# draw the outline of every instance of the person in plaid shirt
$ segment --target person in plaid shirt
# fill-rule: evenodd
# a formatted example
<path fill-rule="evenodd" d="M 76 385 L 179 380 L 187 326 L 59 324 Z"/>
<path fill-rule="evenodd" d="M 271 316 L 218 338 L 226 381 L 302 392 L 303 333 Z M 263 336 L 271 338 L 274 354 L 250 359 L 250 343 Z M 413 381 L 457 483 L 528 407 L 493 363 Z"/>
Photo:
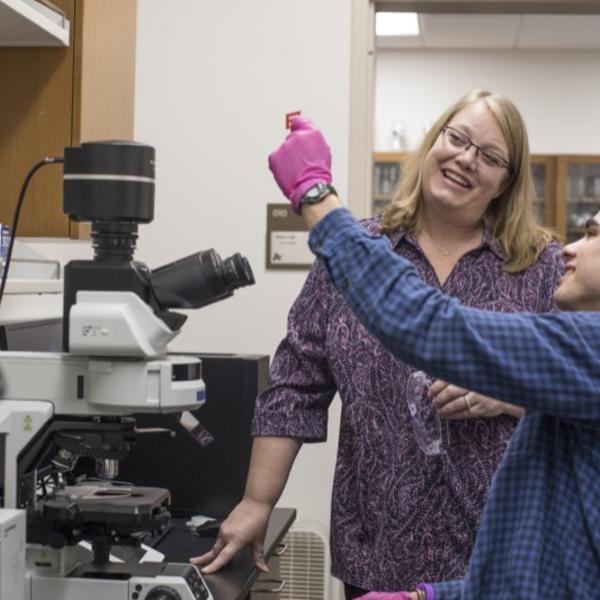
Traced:
<path fill-rule="evenodd" d="M 470 308 L 426 285 L 409 262 L 394 254 L 385 240 L 368 234 L 330 192 L 314 204 L 302 203 L 303 195 L 321 180 L 329 149 L 320 132 L 311 125 L 296 130 L 270 158 L 270 166 L 281 189 L 301 211 L 310 228 L 310 247 L 323 261 L 330 276 L 362 323 L 395 355 L 441 379 L 525 408 L 526 412 L 513 435 L 490 490 L 466 576 L 461 580 L 420 584 L 417 591 L 392 593 L 370 592 L 362 600 L 441 599 L 600 599 L 600 380 L 600 213 L 588 221 L 584 238 L 562 249 L 565 271 L 554 298 L 564 312 L 559 314 L 498 313 Z M 442 413 L 446 402 L 445 394 L 434 389 L 431 398 Z"/>

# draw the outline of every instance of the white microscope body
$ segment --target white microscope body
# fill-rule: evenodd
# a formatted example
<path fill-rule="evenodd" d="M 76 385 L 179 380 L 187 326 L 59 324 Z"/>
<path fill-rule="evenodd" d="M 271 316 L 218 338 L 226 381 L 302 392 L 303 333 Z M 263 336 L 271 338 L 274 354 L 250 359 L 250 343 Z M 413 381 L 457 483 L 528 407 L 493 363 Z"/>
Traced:
<path fill-rule="evenodd" d="M 30 544 L 25 548 L 25 525 L 27 509 L 35 510 L 33 504 L 42 501 L 39 490 L 35 490 L 35 497 L 26 499 L 18 490 L 24 485 L 18 466 L 24 450 L 32 447 L 52 421 L 64 417 L 98 421 L 143 412 L 179 412 L 198 409 L 205 401 L 205 389 L 199 360 L 188 356 L 167 356 L 165 344 L 175 336 L 134 293 L 122 292 L 79 292 L 77 302 L 71 309 L 70 334 L 70 353 L 18 352 L 0 352 L 0 368 L 4 384 L 3 398 L 0 402 L 0 438 L 3 442 L 4 510 L 0 509 L 0 528 L 5 534 L 0 545 L 0 599 L 5 600 L 76 600 L 173 598 L 179 600 L 206 600 L 212 597 L 198 572 L 189 565 L 147 564 L 134 567 L 126 580 L 121 579 L 124 567 L 110 563 L 102 566 L 102 577 L 77 576 L 77 569 L 91 554 L 80 545 L 66 545 L 58 549 L 45 544 Z M 77 488 L 65 486 L 65 493 L 74 499 L 79 488 L 83 492 L 82 500 L 92 500 L 95 496 L 116 503 L 122 498 L 117 495 L 111 499 L 110 492 L 123 490 L 105 485 L 82 485 Z M 152 510 L 161 509 L 165 493 L 161 491 Z"/>
<path fill-rule="evenodd" d="M 169 526 L 169 490 L 117 484 L 118 465 L 135 442 L 136 430 L 131 414 L 147 412 L 183 412 L 198 409 L 206 400 L 200 360 L 194 357 L 168 355 L 167 344 L 178 334 L 186 317 L 169 309 L 196 308 L 231 296 L 236 288 L 255 283 L 248 261 L 238 253 L 224 260 L 212 250 L 199 252 L 152 271 L 133 259 L 138 224 L 151 222 L 154 212 L 154 148 L 133 142 L 92 142 L 64 150 L 64 211 L 74 220 L 91 221 L 94 261 L 73 261 L 66 266 L 64 275 L 63 352 L 0 352 L 0 600 L 211 600 L 213 596 L 193 565 L 158 562 L 116 562 L 110 558 L 114 546 L 139 548 L 146 533 L 161 533 Z"/>

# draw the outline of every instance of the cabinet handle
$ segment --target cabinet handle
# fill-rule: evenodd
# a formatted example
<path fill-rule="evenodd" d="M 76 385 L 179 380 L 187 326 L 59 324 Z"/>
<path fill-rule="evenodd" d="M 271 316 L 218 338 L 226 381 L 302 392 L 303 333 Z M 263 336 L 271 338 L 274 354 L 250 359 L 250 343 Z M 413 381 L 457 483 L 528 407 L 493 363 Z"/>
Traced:
<path fill-rule="evenodd" d="M 280 543 L 276 548 L 273 553 L 274 556 L 281 556 L 286 552 L 288 548 L 288 544 L 282 543 Z"/>
<path fill-rule="evenodd" d="M 263 588 L 253 588 L 251 593 L 268 593 L 275 594 L 281 592 L 284 588 L 286 584 L 286 581 L 282 579 L 261 579 L 256 583 L 263 584 L 272 584 L 278 586 L 271 588 L 267 587 Z"/>

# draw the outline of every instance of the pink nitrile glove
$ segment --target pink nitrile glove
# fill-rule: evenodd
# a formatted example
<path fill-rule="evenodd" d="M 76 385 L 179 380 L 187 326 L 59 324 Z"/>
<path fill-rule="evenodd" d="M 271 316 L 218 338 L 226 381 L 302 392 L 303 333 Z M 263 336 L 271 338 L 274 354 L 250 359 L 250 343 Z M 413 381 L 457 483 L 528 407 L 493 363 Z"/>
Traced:
<path fill-rule="evenodd" d="M 411 600 L 412 596 L 410 592 L 404 592 L 370 592 L 355 599 L 357 600 Z"/>
<path fill-rule="evenodd" d="M 269 155 L 269 167 L 273 174 L 276 181 L 284 195 L 291 201 L 293 210 L 299 215 L 301 210 L 300 200 L 305 193 L 316 184 L 320 182 L 331 183 L 331 151 L 322 134 L 310 120 L 296 115 L 291 121 L 290 132 L 281 146 Z"/>

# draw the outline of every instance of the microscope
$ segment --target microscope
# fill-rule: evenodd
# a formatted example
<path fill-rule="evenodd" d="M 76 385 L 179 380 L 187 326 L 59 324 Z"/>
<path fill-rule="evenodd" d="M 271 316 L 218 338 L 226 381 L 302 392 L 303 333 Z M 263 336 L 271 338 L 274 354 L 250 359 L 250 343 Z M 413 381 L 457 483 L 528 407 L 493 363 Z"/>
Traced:
<path fill-rule="evenodd" d="M 187 316 L 171 310 L 197 308 L 231 296 L 237 288 L 255 283 L 248 261 L 238 253 L 224 260 L 213 250 L 202 251 L 154 270 L 133 259 L 139 224 L 154 220 L 155 149 L 139 143 L 116 142 L 90 142 L 64 150 L 64 211 L 71 219 L 90 222 L 94 260 L 69 262 L 64 271 L 63 352 L 0 352 L 0 368 L 3 390 L 0 401 L 0 589 L 1 600 L 208 600 L 213 596 L 193 565 L 158 562 L 116 562 L 110 558 L 114 547 L 139 548 L 146 537 L 164 531 L 169 524 L 169 493 L 166 489 L 132 486 L 117 481 L 119 461 L 126 457 L 138 434 L 132 414 L 147 412 L 174 413 L 197 410 L 206 400 L 200 359 L 169 354 L 167 345 L 179 332 Z"/>

